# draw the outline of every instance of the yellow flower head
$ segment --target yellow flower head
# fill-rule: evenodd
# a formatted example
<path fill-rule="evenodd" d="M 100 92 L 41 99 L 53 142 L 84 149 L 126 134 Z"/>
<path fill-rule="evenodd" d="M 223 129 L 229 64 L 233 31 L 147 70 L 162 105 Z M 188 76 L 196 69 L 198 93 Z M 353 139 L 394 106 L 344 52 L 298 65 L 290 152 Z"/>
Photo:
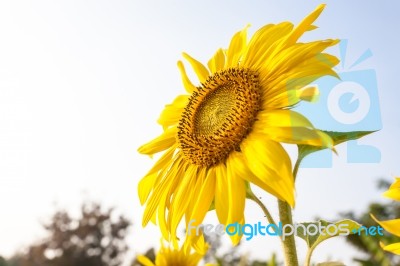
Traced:
<path fill-rule="evenodd" d="M 164 151 L 160 158 L 140 182 L 138 189 L 141 203 L 146 205 L 143 220 L 143 226 L 151 220 L 157 221 L 166 239 L 175 239 L 177 226 L 185 215 L 186 223 L 194 218 L 200 224 L 213 202 L 219 220 L 221 224 L 244 223 L 244 211 L 247 183 L 255 184 L 280 199 L 287 202 L 293 207 L 295 203 L 294 181 L 290 159 L 280 142 L 328 147 L 332 148 L 333 144 L 330 137 L 318 130 L 303 116 L 289 108 L 303 100 L 313 100 L 318 94 L 318 90 L 308 84 L 325 75 L 337 76 L 331 68 L 339 62 L 336 57 L 322 52 L 339 41 L 329 39 L 303 43 L 298 40 L 306 32 L 316 28 L 313 24 L 325 6 L 321 5 L 296 27 L 290 22 L 264 25 L 248 40 L 246 27 L 234 35 L 227 49 L 218 49 L 206 66 L 184 52 L 183 56 L 191 66 L 199 79 L 197 88 L 188 77 L 183 63 L 179 60 L 178 67 L 187 93 L 179 96 L 163 110 L 158 121 L 163 127 L 164 131 L 160 136 L 139 148 L 140 153 L 150 155 Z M 236 244 L 241 237 L 235 235 L 232 239 Z"/>
<path fill-rule="evenodd" d="M 371 215 L 373 219 L 387 231 L 390 233 L 400 237 L 400 219 L 397 219 L 385 221 L 380 221 L 375 218 L 375 216 Z M 397 177 L 395 181 L 390 187 L 383 195 L 387 197 L 395 200 L 400 201 L 400 178 Z M 399 255 L 400 255 L 400 241 L 399 243 L 390 244 L 385 246 L 382 242 L 381 244 L 382 248 L 386 251 Z"/>
<path fill-rule="evenodd" d="M 142 255 L 138 256 L 138 261 L 145 266 L 196 266 L 205 254 L 209 246 L 203 241 L 198 249 L 201 253 L 196 252 L 192 252 L 191 247 L 187 239 L 181 248 L 175 248 L 169 245 L 168 246 L 164 245 L 163 241 L 161 241 L 161 247 L 159 251 L 156 255 L 155 264 L 148 258 Z"/>

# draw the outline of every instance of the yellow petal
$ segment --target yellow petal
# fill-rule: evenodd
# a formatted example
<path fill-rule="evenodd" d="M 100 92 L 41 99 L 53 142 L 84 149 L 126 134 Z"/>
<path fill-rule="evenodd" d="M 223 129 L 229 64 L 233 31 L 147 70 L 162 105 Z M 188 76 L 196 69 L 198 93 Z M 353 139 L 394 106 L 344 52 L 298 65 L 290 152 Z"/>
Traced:
<path fill-rule="evenodd" d="M 381 226 L 387 231 L 390 233 L 400 237 L 400 219 L 389 220 L 385 221 L 381 221 L 377 220 L 375 216 L 371 214 L 371 217 Z"/>
<path fill-rule="evenodd" d="M 138 192 L 140 201 L 143 206 L 144 203 L 147 199 L 149 194 L 157 183 L 156 181 L 158 176 L 161 169 L 169 169 L 168 165 L 171 164 L 171 161 L 176 148 L 174 144 L 168 151 L 164 153 L 147 174 L 141 180 L 138 185 Z"/>
<path fill-rule="evenodd" d="M 390 189 L 383 193 L 384 196 L 393 200 L 400 201 L 400 188 L 393 188 L 395 189 Z"/>
<path fill-rule="evenodd" d="M 393 183 L 387 191 L 383 193 L 384 196 L 391 199 L 395 200 L 400 201 L 400 178 L 396 178 L 395 182 Z"/>
<path fill-rule="evenodd" d="M 177 147 L 177 144 L 176 144 L 172 146 L 164 153 L 162 155 L 156 162 L 154 165 L 147 174 L 147 175 L 155 173 L 169 168 L 168 166 L 174 160 L 172 159 Z"/>
<path fill-rule="evenodd" d="M 157 189 L 153 192 L 145 209 L 142 220 L 142 226 L 145 227 L 151 219 L 153 223 L 157 222 L 153 219 L 155 219 L 154 215 L 156 215 L 156 211 L 161 201 L 165 200 L 165 197 L 167 193 L 166 190 L 170 188 L 171 181 L 166 179 L 161 182 L 160 186 L 156 188 Z"/>
<path fill-rule="evenodd" d="M 228 185 L 226 189 L 229 203 L 229 207 L 227 220 L 227 224 L 238 223 L 244 224 L 244 214 L 246 194 L 246 186 L 244 180 L 240 176 L 232 162 L 228 157 L 227 164 L 227 175 Z M 241 238 L 241 235 L 235 235 L 230 237 L 234 245 L 238 244 Z"/>
<path fill-rule="evenodd" d="M 198 168 L 196 165 L 189 165 L 187 171 L 185 171 L 185 175 L 182 181 L 175 190 L 173 199 L 171 205 L 170 211 L 168 217 L 168 221 L 169 231 L 174 235 L 176 234 L 176 230 L 186 210 L 189 203 L 192 199 L 193 192 L 196 181 L 196 177 Z"/>
<path fill-rule="evenodd" d="M 138 262 L 139 262 L 145 266 L 155 266 L 153 262 L 148 258 L 147 257 L 142 255 L 138 255 L 137 258 Z"/>
<path fill-rule="evenodd" d="M 176 125 L 179 121 L 183 112 L 185 107 L 187 104 L 189 97 L 188 95 L 179 95 L 179 96 L 175 98 L 173 102 L 170 104 L 166 105 L 159 118 L 157 122 L 161 125 L 165 127 L 163 128 L 165 129 L 170 126 Z"/>
<path fill-rule="evenodd" d="M 159 205 L 162 200 L 165 201 L 168 194 L 171 188 L 181 177 L 178 173 L 179 173 L 182 167 L 182 163 L 181 165 L 182 158 L 178 157 L 172 164 L 170 169 L 166 173 L 164 177 L 154 190 L 150 197 L 150 198 L 147 204 L 143 215 L 142 226 L 146 226 L 147 224 L 153 216 Z"/>
<path fill-rule="evenodd" d="M 196 88 L 192 83 L 187 75 L 186 71 L 184 67 L 184 64 L 180 61 L 178 61 L 177 65 L 181 75 L 183 85 L 187 92 L 191 94 Z"/>
<path fill-rule="evenodd" d="M 154 212 L 150 220 L 153 224 L 153 225 L 157 225 L 157 214 L 158 213 Z"/>
<path fill-rule="evenodd" d="M 227 221 L 229 223 L 240 222 L 238 221 L 242 220 L 245 206 L 246 188 L 244 180 L 238 176 L 236 172 L 234 167 L 229 159 L 227 161 L 227 184 L 226 193 L 228 198 L 229 206 Z"/>
<path fill-rule="evenodd" d="M 216 181 L 215 202 L 215 207 L 218 218 L 220 223 L 223 224 L 227 224 L 228 213 L 229 209 L 229 202 L 228 198 L 226 194 L 226 188 L 228 187 L 227 176 L 227 172 L 226 167 L 222 164 L 218 164 L 220 165 L 215 166 L 216 176 Z"/>
<path fill-rule="evenodd" d="M 190 63 L 192 67 L 199 79 L 200 83 L 203 83 L 208 77 L 210 75 L 206 67 L 201 63 L 186 53 L 183 53 L 183 57 Z"/>
<path fill-rule="evenodd" d="M 295 69 L 293 69 L 281 75 L 272 77 L 270 81 L 266 79 L 260 82 L 265 90 L 262 105 L 263 109 L 267 110 L 284 108 L 295 105 L 301 100 L 298 96 L 297 90 L 309 84 L 319 78 L 326 75 L 337 77 L 337 73 L 329 66 L 320 62 L 314 61 L 316 63 L 311 63 Z"/>
<path fill-rule="evenodd" d="M 307 30 L 307 31 L 311 31 L 317 29 L 318 27 L 314 25 L 310 25 L 308 29 Z"/>
<path fill-rule="evenodd" d="M 331 69 L 340 61 L 336 57 L 320 52 L 328 47 L 337 43 L 336 39 L 302 44 L 297 44 L 277 54 L 270 60 L 266 62 L 260 70 L 260 83 L 265 92 L 263 107 L 273 109 L 290 106 L 299 103 L 300 99 L 297 91 L 322 76 L 327 75 L 338 77 L 335 71 Z"/>
<path fill-rule="evenodd" d="M 210 168 L 207 172 L 207 175 L 203 182 L 200 183 L 201 188 L 199 194 L 194 198 L 195 202 L 191 215 L 190 220 L 195 220 L 194 225 L 200 224 L 203 220 L 210 207 L 215 195 L 216 178 L 214 169 Z M 202 177 L 198 177 L 199 181 Z M 190 232 L 190 234 L 194 234 L 194 232 Z"/>
<path fill-rule="evenodd" d="M 302 100 L 310 102 L 317 102 L 319 98 L 320 93 L 318 87 L 319 86 L 306 86 L 297 91 L 298 95 L 297 95 L 300 100 Z"/>
<path fill-rule="evenodd" d="M 390 187 L 390 189 L 399 188 L 400 188 L 400 177 L 396 177 L 394 182 Z"/>
<path fill-rule="evenodd" d="M 166 192 L 165 200 L 161 201 L 158 208 L 163 208 L 164 212 L 159 211 L 159 217 L 160 221 L 164 216 L 164 223 L 160 223 L 160 228 L 163 234 L 164 239 L 168 239 L 166 240 L 171 241 L 176 248 L 178 244 L 177 240 L 179 240 L 176 235 L 176 230 L 171 230 L 173 221 L 179 219 L 178 224 L 180 220 L 176 215 L 176 211 L 172 211 L 172 209 L 176 203 L 180 201 L 172 202 L 176 199 L 176 195 L 179 189 L 183 184 L 184 187 L 183 181 L 187 175 L 189 166 L 181 156 L 181 163 L 176 167 L 176 171 L 172 172 L 170 177 L 169 175 L 164 178 L 171 178 L 173 181 L 169 188 Z M 192 193 L 187 197 L 191 197 Z M 168 215 L 165 214 L 168 210 Z M 177 215 L 179 216 L 179 212 Z M 165 219 L 166 216 L 168 217 Z"/>
<path fill-rule="evenodd" d="M 299 113 L 291 110 L 271 110 L 269 111 L 262 111 L 258 113 L 259 120 L 254 123 L 253 131 L 265 134 L 270 139 L 280 142 L 295 144 L 305 144 L 314 146 L 330 148 L 333 149 L 333 140 L 325 133 L 314 128 L 310 121 L 305 117 Z"/>
<path fill-rule="evenodd" d="M 258 115 L 263 121 L 264 126 L 273 127 L 299 127 L 314 128 L 312 124 L 306 117 L 299 113 L 291 110 L 272 110 L 268 111 L 260 111 Z"/>
<path fill-rule="evenodd" d="M 385 245 L 382 243 L 381 242 L 381 247 L 386 251 L 390 252 L 397 255 L 400 255 L 400 241 L 399 243 L 389 244 L 390 245 Z"/>
<path fill-rule="evenodd" d="M 302 36 L 304 32 L 310 30 L 308 29 L 312 28 L 312 24 L 319 16 L 325 7 L 327 5 L 323 4 L 320 4 L 316 9 L 305 18 L 304 18 L 298 26 L 296 26 L 292 33 L 288 36 L 286 43 L 289 45 L 296 43 L 298 39 Z"/>
<path fill-rule="evenodd" d="M 293 29 L 293 24 L 288 22 L 284 22 L 276 25 L 270 24 L 264 26 L 255 32 L 246 48 L 244 52 L 243 61 L 243 66 L 258 70 L 263 63 L 267 64 L 271 55 L 275 49 L 277 42 L 289 33 Z"/>
<path fill-rule="evenodd" d="M 197 265 L 197 263 L 207 252 L 209 246 L 208 245 L 205 240 L 203 235 L 201 234 L 198 238 L 194 239 L 194 240 L 190 238 L 186 238 L 183 248 L 184 248 L 186 253 L 188 254 L 190 252 L 190 248 L 193 247 L 198 255 L 200 255 L 200 257 L 195 256 L 193 259 L 196 263 L 192 265 Z"/>
<path fill-rule="evenodd" d="M 141 205 L 143 205 L 147 199 L 150 193 L 153 189 L 153 187 L 158 175 L 158 173 L 152 173 L 154 174 L 147 175 L 143 178 L 141 180 L 138 185 L 138 192 Z"/>
<path fill-rule="evenodd" d="M 229 236 L 233 245 L 238 245 L 243 236 L 243 234 L 242 234 L 238 232 L 238 233 Z M 235 224 L 236 223 L 240 225 L 244 225 L 245 224 L 244 215 L 241 220 L 237 220 L 237 221 L 231 223 L 227 223 L 227 225 L 231 224 Z"/>
<path fill-rule="evenodd" d="M 176 172 L 174 174 L 175 179 L 171 179 L 171 184 L 169 185 L 170 189 L 169 190 L 161 191 L 162 194 L 159 201 L 157 206 L 158 212 L 154 212 L 154 216 L 158 215 L 158 225 L 162 234 L 163 238 L 171 242 L 171 236 L 169 228 L 167 224 L 167 217 L 168 219 L 167 212 L 168 212 L 171 195 L 176 187 L 181 181 L 181 180 L 184 175 L 184 167 L 177 166 L 171 165 L 176 168 Z M 168 174 L 164 174 L 168 173 L 168 170 L 165 170 L 165 173 L 163 171 L 159 175 L 164 175 L 164 178 L 168 178 Z M 154 217 L 152 217 L 152 221 L 155 225 L 157 223 L 153 222 Z M 170 169 L 170 167 L 165 168 Z"/>
<path fill-rule="evenodd" d="M 263 189 L 269 193 L 278 197 L 279 199 L 284 200 L 284 198 L 280 197 L 276 190 L 275 186 L 271 187 L 270 187 L 268 182 L 269 178 L 260 178 L 258 177 L 249 169 L 247 160 L 246 159 L 242 153 L 238 152 L 232 152 L 230 155 L 229 159 L 237 174 L 239 176 L 243 179 Z"/>
<path fill-rule="evenodd" d="M 218 49 L 217 51 L 211 59 L 209 60 L 208 65 L 209 68 L 212 74 L 224 68 L 225 64 L 225 54 L 223 50 L 222 49 Z"/>
<path fill-rule="evenodd" d="M 204 167 L 199 167 L 198 173 L 196 175 L 196 183 L 193 190 L 193 195 L 198 195 L 201 193 L 202 189 L 203 186 L 207 176 L 207 169 Z M 194 212 L 195 205 L 197 204 L 197 200 L 199 200 L 199 196 L 192 199 L 194 200 L 188 202 L 188 205 L 185 214 L 185 221 L 187 225 L 191 219 L 192 215 Z"/>
<path fill-rule="evenodd" d="M 247 30 L 250 25 L 247 25 L 244 29 L 236 33 L 232 38 L 229 47 L 227 51 L 227 59 L 226 57 L 227 63 L 227 67 L 237 67 L 238 65 L 247 41 Z"/>
<path fill-rule="evenodd" d="M 176 143 L 176 141 L 177 127 L 171 127 L 165 130 L 160 136 L 156 138 L 144 145 L 139 148 L 138 151 L 143 154 L 152 155 L 159 152 L 169 148 L 170 147 Z"/>
<path fill-rule="evenodd" d="M 313 60 L 317 62 L 327 64 L 331 68 L 336 65 L 338 61 L 336 57 L 329 55 L 321 55 L 322 51 L 329 47 L 337 44 L 340 40 L 332 40 L 327 40 L 317 41 L 306 43 L 297 43 L 277 53 L 266 62 L 263 68 L 263 73 L 265 73 L 265 78 L 269 79 L 273 76 L 278 76 L 288 72 L 292 69 L 300 69 L 298 65 L 305 65 Z"/>
<path fill-rule="evenodd" d="M 160 228 L 160 230 L 164 239 L 169 240 L 170 240 L 170 233 L 168 229 L 167 222 L 166 214 L 167 210 L 166 204 L 166 200 L 160 200 L 157 213 L 158 217 L 158 225 Z"/>
<path fill-rule="evenodd" d="M 240 147 L 246 159 L 246 163 L 253 174 L 263 181 L 265 190 L 294 207 L 295 202 L 294 193 L 294 179 L 292 174 L 290 158 L 286 152 L 280 144 L 274 141 L 270 140 L 263 134 L 253 132 L 252 131 L 242 143 Z"/>

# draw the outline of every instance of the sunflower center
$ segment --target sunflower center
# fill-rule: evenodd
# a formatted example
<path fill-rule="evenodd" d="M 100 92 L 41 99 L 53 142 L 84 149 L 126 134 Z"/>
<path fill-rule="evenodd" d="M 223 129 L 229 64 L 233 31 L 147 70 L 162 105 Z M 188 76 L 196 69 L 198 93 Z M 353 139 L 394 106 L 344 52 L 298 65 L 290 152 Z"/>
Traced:
<path fill-rule="evenodd" d="M 232 111 L 235 106 L 235 94 L 231 92 L 233 88 L 233 84 L 227 84 L 221 86 L 218 90 L 205 96 L 203 100 L 199 106 L 197 111 L 194 116 L 194 131 L 196 135 L 208 135 L 206 136 L 214 135 L 219 129 L 224 127 L 223 123 L 228 119 Z"/>
<path fill-rule="evenodd" d="M 260 93 L 258 77 L 255 73 L 247 69 L 231 68 L 216 73 L 208 78 L 191 96 L 179 123 L 178 130 L 178 140 L 182 151 L 184 155 L 191 163 L 202 166 L 211 166 L 225 161 L 229 154 L 235 150 L 240 150 L 239 146 L 241 142 L 251 130 L 257 114 L 260 108 L 260 101 L 261 97 Z"/>

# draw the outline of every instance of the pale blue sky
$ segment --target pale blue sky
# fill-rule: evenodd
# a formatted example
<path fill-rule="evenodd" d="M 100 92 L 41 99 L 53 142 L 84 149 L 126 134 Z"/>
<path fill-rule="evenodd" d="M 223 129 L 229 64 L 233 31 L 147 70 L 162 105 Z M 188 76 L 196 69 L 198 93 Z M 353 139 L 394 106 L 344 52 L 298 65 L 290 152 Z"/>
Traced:
<path fill-rule="evenodd" d="M 159 245 L 159 233 L 156 227 L 140 228 L 142 208 L 137 199 L 136 187 L 139 179 L 153 163 L 150 159 L 136 153 L 138 146 L 160 133 L 161 129 L 155 122 L 162 107 L 183 90 L 176 64 L 184 50 L 205 63 L 218 47 L 226 47 L 233 33 L 250 23 L 251 34 L 262 25 L 287 20 L 297 23 L 321 2 L 311 1 L 301 3 L 294 1 L 225 1 L 1 1 L 0 6 L 0 208 L 2 215 L 0 226 L 0 255 L 10 255 L 19 247 L 43 236 L 39 221 L 47 218 L 54 210 L 54 203 L 76 212 L 81 201 L 86 198 L 97 199 L 108 206 L 115 205 L 136 223 L 129 240 L 134 252 L 143 252 L 151 245 Z M 320 28 L 307 34 L 304 39 L 329 38 L 348 39 L 348 62 L 353 62 L 368 48 L 374 55 L 356 69 L 375 69 L 377 77 L 383 129 L 377 133 L 366 138 L 363 143 L 376 146 L 381 152 L 381 162 L 374 164 L 350 164 L 346 162 L 344 145 L 338 148 L 340 157 L 335 157 L 332 169 L 303 169 L 299 172 L 295 221 L 312 220 L 316 215 L 332 220 L 340 211 L 363 210 L 369 201 L 381 199 L 375 188 L 375 180 L 379 177 L 389 178 L 400 173 L 398 154 L 400 129 L 398 103 L 400 96 L 398 85 L 400 56 L 398 50 L 400 39 L 398 34 L 400 5 L 396 2 L 368 1 L 326 1 L 327 7 L 316 23 Z M 321 261 L 330 255 L 334 259 L 342 259 L 351 265 L 349 258 L 357 252 L 343 245 L 344 241 L 340 239 L 328 241 L 315 251 L 315 260 Z M 266 252 L 279 251 L 279 242 L 266 239 L 257 239 L 243 244 L 242 251 L 261 258 Z M 250 202 L 246 211 L 249 221 L 258 221 L 264 217 Z M 263 194 L 275 215 L 274 201 Z M 208 221 L 215 222 L 214 213 L 209 213 Z M 304 246 L 300 244 L 300 257 L 304 257 Z M 330 49 L 335 54 L 339 49 Z"/>

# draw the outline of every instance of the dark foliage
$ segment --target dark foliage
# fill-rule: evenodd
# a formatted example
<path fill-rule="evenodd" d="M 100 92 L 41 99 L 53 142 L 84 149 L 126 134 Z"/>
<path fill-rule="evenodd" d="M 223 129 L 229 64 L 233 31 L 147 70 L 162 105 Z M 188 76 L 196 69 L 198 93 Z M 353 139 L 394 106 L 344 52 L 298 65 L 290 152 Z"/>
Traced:
<path fill-rule="evenodd" d="M 13 266 L 121 266 L 127 247 L 125 240 L 130 224 L 129 220 L 122 216 L 118 217 L 113 217 L 114 209 L 103 210 L 99 204 L 95 203 L 84 203 L 81 208 L 81 215 L 77 220 L 65 211 L 58 211 L 54 214 L 49 223 L 44 225 L 45 228 L 48 233 L 48 237 L 39 242 L 28 247 L 25 253 L 14 256 L 6 265 Z"/>

